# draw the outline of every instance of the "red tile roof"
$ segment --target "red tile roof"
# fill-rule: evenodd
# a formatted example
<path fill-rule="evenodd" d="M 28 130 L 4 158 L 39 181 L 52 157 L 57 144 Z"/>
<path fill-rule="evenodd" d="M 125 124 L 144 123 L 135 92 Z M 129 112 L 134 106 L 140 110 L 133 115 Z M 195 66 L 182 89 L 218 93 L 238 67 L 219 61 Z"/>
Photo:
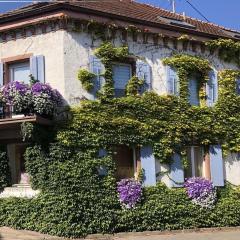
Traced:
<path fill-rule="evenodd" d="M 178 21 L 183 21 L 196 27 L 188 30 L 185 26 L 178 26 L 179 32 L 184 29 L 193 33 L 197 34 L 201 34 L 210 35 L 213 37 L 224 37 L 235 38 L 235 34 L 240 36 L 240 33 L 214 24 L 205 22 L 189 17 L 185 17 L 182 15 L 170 12 L 161 8 L 155 7 L 147 4 L 139 3 L 134 1 L 128 0 L 81 0 L 79 1 L 63 1 L 65 2 L 57 1 L 53 2 L 37 3 L 29 5 L 25 7 L 14 10 L 0 15 L 0 24 L 6 22 L 16 19 L 22 18 L 26 18 L 28 16 L 32 16 L 58 9 L 70 9 L 74 11 L 91 11 L 91 14 L 106 15 L 110 15 L 114 18 L 119 18 L 134 22 L 135 21 L 141 22 L 146 25 L 150 24 L 154 24 L 155 27 L 159 25 L 160 27 L 175 28 L 169 21 L 164 21 L 164 18 L 174 19 Z M 163 19 L 159 18 L 163 16 Z"/>

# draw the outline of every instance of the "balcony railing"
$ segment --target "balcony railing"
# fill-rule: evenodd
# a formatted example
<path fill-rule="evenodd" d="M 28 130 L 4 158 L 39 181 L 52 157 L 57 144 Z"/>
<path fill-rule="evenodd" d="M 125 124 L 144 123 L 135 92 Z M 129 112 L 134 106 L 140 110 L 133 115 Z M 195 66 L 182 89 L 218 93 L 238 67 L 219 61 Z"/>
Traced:
<path fill-rule="evenodd" d="M 0 105 L 0 119 L 4 119 L 15 118 L 21 118 L 25 117 L 24 114 L 17 114 L 12 111 L 10 107 L 1 107 Z"/>

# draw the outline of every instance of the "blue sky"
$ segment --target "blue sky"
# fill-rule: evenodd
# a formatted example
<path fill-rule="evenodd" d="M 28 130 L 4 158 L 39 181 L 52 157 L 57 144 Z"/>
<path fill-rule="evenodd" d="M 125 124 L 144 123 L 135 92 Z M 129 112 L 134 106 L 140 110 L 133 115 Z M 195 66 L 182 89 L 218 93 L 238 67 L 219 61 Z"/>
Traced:
<path fill-rule="evenodd" d="M 240 0 L 187 0 L 190 2 L 200 10 L 211 22 L 230 28 L 235 29 L 240 31 Z M 201 16 L 186 3 L 186 0 L 176 0 L 176 8 L 178 13 L 184 12 L 188 15 L 203 20 Z M 0 12 L 5 12 L 24 5 L 29 4 L 24 1 L 8 1 L 0 0 Z M 139 1 L 171 10 L 169 0 L 138 0 Z"/>

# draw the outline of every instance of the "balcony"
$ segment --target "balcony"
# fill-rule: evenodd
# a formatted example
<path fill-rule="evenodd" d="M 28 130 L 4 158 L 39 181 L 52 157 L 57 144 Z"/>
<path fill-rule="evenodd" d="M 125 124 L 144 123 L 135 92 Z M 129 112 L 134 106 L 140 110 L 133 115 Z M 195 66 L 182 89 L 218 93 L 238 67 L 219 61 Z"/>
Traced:
<path fill-rule="evenodd" d="M 17 141 L 17 142 L 21 140 L 21 124 L 27 122 L 41 125 L 50 126 L 53 124 L 53 121 L 49 119 L 36 114 L 29 115 L 19 114 L 14 114 L 13 112 L 9 111 L 4 111 L 4 107 L 0 107 L 0 143 L 9 143 Z"/>

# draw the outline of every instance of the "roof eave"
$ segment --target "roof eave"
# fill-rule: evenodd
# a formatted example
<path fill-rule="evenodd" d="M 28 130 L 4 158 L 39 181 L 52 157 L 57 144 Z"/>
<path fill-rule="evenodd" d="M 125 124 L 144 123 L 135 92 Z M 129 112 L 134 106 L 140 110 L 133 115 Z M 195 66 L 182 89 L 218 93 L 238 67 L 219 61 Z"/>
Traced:
<path fill-rule="evenodd" d="M 60 2 L 61 3 L 54 3 L 40 7 L 40 8 L 29 11 L 11 15 L 3 18 L 0 17 L 0 25 L 2 24 L 6 24 L 6 23 L 28 18 L 30 17 L 42 15 L 46 13 L 62 10 L 69 10 L 73 12 L 78 12 L 90 14 L 92 15 L 108 17 L 115 19 L 121 20 L 127 22 L 140 24 L 151 27 L 160 28 L 167 30 L 193 34 L 193 35 L 200 36 L 212 39 L 221 38 L 231 38 L 239 41 L 239 39 L 231 37 L 220 35 L 212 34 L 204 32 L 196 31 L 193 29 L 189 29 L 182 27 L 178 26 L 178 27 L 170 25 L 160 23 L 156 23 L 144 20 L 137 19 L 135 18 L 127 17 L 115 14 L 109 13 L 104 12 L 83 7 Z"/>

